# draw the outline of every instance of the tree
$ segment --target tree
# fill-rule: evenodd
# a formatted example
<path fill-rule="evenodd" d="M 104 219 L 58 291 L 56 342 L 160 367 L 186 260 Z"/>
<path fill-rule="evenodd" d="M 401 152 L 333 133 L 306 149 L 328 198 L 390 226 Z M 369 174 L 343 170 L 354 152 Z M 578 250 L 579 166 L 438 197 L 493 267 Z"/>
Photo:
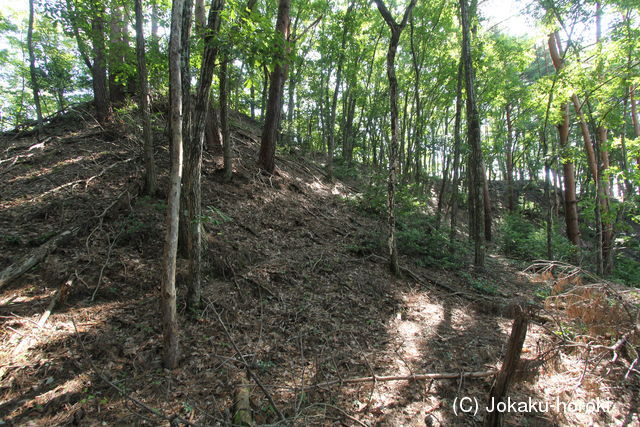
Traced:
<path fill-rule="evenodd" d="M 27 43 L 29 54 L 29 65 L 31 81 L 31 85 L 33 93 L 34 102 L 36 109 L 38 126 L 38 130 L 42 131 L 42 108 L 40 98 L 40 91 L 36 67 L 35 64 L 35 58 L 33 44 L 34 11 L 34 0 L 29 0 L 29 11 L 28 26 Z"/>
<path fill-rule="evenodd" d="M 475 94 L 474 70 L 471 52 L 470 27 L 467 0 L 460 0 L 460 13 L 462 29 L 462 59 L 464 67 L 464 73 L 466 93 L 467 121 L 467 136 L 470 149 L 468 164 L 469 204 L 471 236 L 474 242 L 474 265 L 478 268 L 484 268 L 484 259 L 485 255 L 483 229 L 483 206 L 482 193 L 484 186 L 484 171 L 482 154 L 480 124 L 479 115 L 476 103 Z"/>
<path fill-rule="evenodd" d="M 282 108 L 283 86 L 286 79 L 287 69 L 287 61 L 286 57 L 289 51 L 288 47 L 290 26 L 290 0 L 279 0 L 275 32 L 276 32 L 277 47 L 274 59 L 274 66 L 269 79 L 269 87 L 268 98 L 266 109 L 265 121 L 262 132 L 261 143 L 258 162 L 260 169 L 269 174 L 273 174 L 275 167 L 275 162 L 274 160 L 278 129 Z"/>
<path fill-rule="evenodd" d="M 182 169 L 182 86 L 180 56 L 181 48 L 181 26 L 186 0 L 173 0 L 172 7 L 170 41 L 169 45 L 170 97 L 171 147 L 171 161 L 170 186 L 168 194 L 165 240 L 163 258 L 161 298 L 161 306 L 163 325 L 164 349 L 164 364 L 166 368 L 173 369 L 177 367 L 180 355 L 176 303 L 176 293 L 175 280 L 178 237 L 180 200 Z"/>
<path fill-rule="evenodd" d="M 335 126 L 336 112 L 338 97 L 342 81 L 342 75 L 347 38 L 349 30 L 349 18 L 354 7 L 354 2 L 351 2 L 348 7 L 343 20 L 343 28 L 337 66 L 335 87 L 333 92 L 329 118 L 328 129 L 327 168 L 327 175 L 330 181 L 333 179 L 333 161 L 335 145 Z"/>
<path fill-rule="evenodd" d="M 220 28 L 220 13 L 224 5 L 224 0 L 212 0 L 208 18 L 207 29 L 204 34 L 204 48 L 194 103 L 193 117 L 191 123 L 192 128 L 185 152 L 185 170 L 183 184 L 184 195 L 183 200 L 184 225 L 186 232 L 186 250 L 189 263 L 189 271 L 187 303 L 189 309 L 195 309 L 200 305 L 201 299 L 202 230 L 201 183 L 202 155 L 206 121 L 210 106 L 209 100 L 215 64 L 219 48 L 216 37 Z"/>
<path fill-rule="evenodd" d="M 401 23 L 397 23 L 382 0 L 375 0 L 378 9 L 390 30 L 391 34 L 387 54 L 387 75 L 389 83 L 390 118 L 391 124 L 391 140 L 389 152 L 388 198 L 387 203 L 388 237 L 388 243 L 390 267 L 391 271 L 398 276 L 400 272 L 398 261 L 398 255 L 395 231 L 396 224 L 395 213 L 395 199 L 396 175 L 398 168 L 398 113 L 397 98 L 398 84 L 395 69 L 395 59 L 401 34 L 407 23 L 412 11 L 416 4 L 416 0 L 411 0 L 405 11 Z"/>
<path fill-rule="evenodd" d="M 564 204 L 565 220 L 568 238 L 574 245 L 579 246 L 580 242 L 580 235 L 576 193 L 575 172 L 575 168 L 570 156 L 565 154 L 569 145 L 569 112 L 567 103 L 563 103 L 560 108 L 561 114 L 561 121 L 557 125 L 559 136 L 560 149 L 565 152 L 562 163 L 563 167 L 564 181 Z M 559 51 L 557 32 L 549 34 L 548 42 L 549 50 L 556 73 L 560 73 L 564 66 L 564 62 Z"/>
<path fill-rule="evenodd" d="M 145 193 L 150 195 L 155 193 L 157 184 L 156 169 L 154 157 L 154 151 L 151 124 L 150 107 L 150 95 L 147 72 L 145 52 L 145 42 L 143 28 L 143 23 L 142 0 L 135 0 L 136 41 L 139 87 L 140 111 L 142 116 L 143 128 L 143 137 L 145 164 Z"/>
<path fill-rule="evenodd" d="M 94 105 L 96 112 L 96 118 L 99 123 L 103 124 L 110 120 L 112 112 L 107 83 L 106 49 L 104 23 L 105 9 L 103 3 L 88 3 L 79 2 L 74 6 L 73 0 L 66 0 L 67 9 L 65 15 L 71 30 L 76 40 L 79 52 L 92 77 L 92 85 L 94 96 Z M 87 45 L 85 37 L 91 42 L 91 46 Z"/>

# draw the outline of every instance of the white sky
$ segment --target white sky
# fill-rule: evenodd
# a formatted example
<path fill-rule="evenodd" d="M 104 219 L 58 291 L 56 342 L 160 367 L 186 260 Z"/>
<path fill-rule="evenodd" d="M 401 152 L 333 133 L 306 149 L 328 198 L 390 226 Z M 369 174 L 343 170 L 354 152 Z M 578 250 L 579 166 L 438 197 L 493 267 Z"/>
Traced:
<path fill-rule="evenodd" d="M 479 3 L 479 8 L 482 14 L 487 20 L 483 25 L 486 30 L 495 26 L 504 32 L 511 35 L 518 36 L 522 36 L 526 35 L 535 36 L 538 31 L 531 17 L 527 16 L 522 10 L 526 7 L 526 1 L 510 0 L 484 0 Z"/>

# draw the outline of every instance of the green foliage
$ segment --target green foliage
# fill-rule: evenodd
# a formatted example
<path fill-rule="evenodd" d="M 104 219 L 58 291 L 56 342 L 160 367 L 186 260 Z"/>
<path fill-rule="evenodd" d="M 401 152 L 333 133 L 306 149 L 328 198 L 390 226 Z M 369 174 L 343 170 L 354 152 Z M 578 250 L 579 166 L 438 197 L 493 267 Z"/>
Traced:
<path fill-rule="evenodd" d="M 426 201 L 419 196 L 412 195 L 406 190 L 397 191 L 396 218 L 396 232 L 397 246 L 400 253 L 414 257 L 419 265 L 449 269 L 457 268 L 464 264 L 469 249 L 460 242 L 449 242 L 449 229 L 437 227 L 435 218 L 426 212 Z M 357 202 L 358 208 L 365 213 L 378 218 L 386 218 L 387 206 L 386 188 L 382 185 L 372 185 Z M 386 249 L 386 241 L 381 232 L 377 234 L 377 238 L 373 237 L 364 241 L 361 245 L 353 250 L 365 252 L 376 244 Z"/>
<path fill-rule="evenodd" d="M 614 265 L 614 270 L 612 275 L 612 279 L 623 283 L 628 286 L 640 288 L 640 262 L 628 256 L 619 253 L 616 257 Z"/>
<path fill-rule="evenodd" d="M 458 274 L 465 279 L 475 289 L 479 292 L 485 294 L 494 295 L 498 295 L 498 289 L 496 284 L 484 278 L 480 277 L 475 277 L 466 272 L 462 272 Z"/>
<path fill-rule="evenodd" d="M 544 227 L 540 227 L 529 221 L 518 214 L 508 214 L 499 228 L 501 246 L 504 253 L 508 256 L 519 259 L 526 260 L 543 259 L 547 257 L 547 235 Z M 569 261 L 575 257 L 576 249 L 566 238 L 558 234 L 557 230 L 554 230 L 552 237 L 552 246 L 555 259 L 561 261 Z"/>
<path fill-rule="evenodd" d="M 22 240 L 19 236 L 11 234 L 2 234 L 1 238 L 5 245 L 6 246 L 21 246 L 22 244 Z"/>
<path fill-rule="evenodd" d="M 227 222 L 233 221 L 233 218 L 227 215 L 218 208 L 214 206 L 207 206 L 201 218 L 201 222 L 211 224 L 217 226 Z"/>

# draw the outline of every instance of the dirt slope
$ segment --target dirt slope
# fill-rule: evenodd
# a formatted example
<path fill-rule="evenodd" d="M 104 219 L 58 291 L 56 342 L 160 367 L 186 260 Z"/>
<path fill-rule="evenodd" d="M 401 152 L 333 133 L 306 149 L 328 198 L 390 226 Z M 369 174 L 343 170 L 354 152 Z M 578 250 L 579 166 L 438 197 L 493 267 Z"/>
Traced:
<path fill-rule="evenodd" d="M 1 352 L 0 421 L 10 425 L 168 425 L 174 415 L 198 425 L 229 424 L 235 393 L 242 383 L 249 386 L 253 414 L 258 424 L 278 422 L 278 411 L 292 424 L 464 425 L 481 423 L 482 415 L 455 415 L 452 408 L 455 397 L 472 396 L 484 402 L 491 386 L 489 379 L 341 384 L 303 390 L 310 385 L 342 378 L 436 372 L 487 371 L 500 362 L 511 324 L 506 307 L 516 301 L 531 299 L 537 286 L 499 257 L 491 257 L 488 277 L 500 286 L 497 296 L 482 295 L 455 272 L 421 269 L 406 257 L 401 262 L 422 280 L 396 279 L 388 273 L 382 252 L 360 250 L 369 231 L 383 229 L 385 222 L 361 215 L 349 200 L 357 196 L 352 188 L 324 181 L 321 170 L 301 157 L 279 155 L 277 177 L 256 174 L 258 128 L 251 120 L 235 115 L 236 168 L 234 182 L 222 183 L 220 152 L 207 153 L 203 168 L 203 195 L 207 236 L 204 308 L 197 314 L 184 313 L 184 268 L 179 268 L 179 302 L 183 359 L 180 369 L 171 372 L 161 369 L 161 328 L 158 308 L 159 272 L 163 243 L 164 197 L 140 197 L 141 147 L 120 122 L 105 131 L 81 114 L 51 126 L 43 143 L 30 136 L 1 136 L 0 191 L 0 269 L 7 266 L 59 232 L 77 224 L 83 226 L 76 238 L 60 247 L 41 264 L 0 291 Z M 513 397 L 549 400 L 558 396 L 579 401 L 616 396 L 613 409 L 594 414 L 553 411 L 541 414 L 507 414 L 507 422 L 516 424 L 636 423 L 638 403 L 630 392 L 586 379 L 580 387 L 567 387 L 581 373 L 569 370 L 578 360 L 569 356 L 531 381 L 515 387 Z M 524 353 L 531 359 L 545 350 L 548 339 L 541 327 L 531 326 Z M 161 185 L 166 187 L 167 145 L 160 129 L 157 135 Z M 55 293 L 66 282 L 63 294 L 44 327 L 35 326 Z M 127 398 L 132 397 L 164 415 L 156 416 Z M 264 389 L 247 377 L 243 358 Z M 279 410 L 275 410 L 264 393 L 265 389 Z"/>

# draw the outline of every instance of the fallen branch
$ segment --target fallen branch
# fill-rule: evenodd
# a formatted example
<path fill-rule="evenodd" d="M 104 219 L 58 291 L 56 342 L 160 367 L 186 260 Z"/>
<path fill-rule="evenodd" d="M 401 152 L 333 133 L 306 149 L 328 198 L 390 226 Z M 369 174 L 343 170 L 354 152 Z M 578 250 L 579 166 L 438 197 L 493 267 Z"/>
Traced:
<path fill-rule="evenodd" d="M 80 227 L 76 226 L 62 232 L 52 238 L 31 252 L 15 263 L 4 269 L 0 274 L 0 290 L 11 282 L 25 273 L 39 263 L 58 247 L 60 245 L 66 242 L 76 235 L 79 231 Z"/>
<path fill-rule="evenodd" d="M 303 391 L 339 384 L 348 384 L 374 382 L 407 381 L 427 380 L 448 379 L 471 378 L 481 378 L 493 376 L 497 373 L 497 370 L 491 370 L 487 371 L 464 372 L 446 373 L 431 373 L 393 376 L 372 376 L 332 380 L 304 387 Z"/>

